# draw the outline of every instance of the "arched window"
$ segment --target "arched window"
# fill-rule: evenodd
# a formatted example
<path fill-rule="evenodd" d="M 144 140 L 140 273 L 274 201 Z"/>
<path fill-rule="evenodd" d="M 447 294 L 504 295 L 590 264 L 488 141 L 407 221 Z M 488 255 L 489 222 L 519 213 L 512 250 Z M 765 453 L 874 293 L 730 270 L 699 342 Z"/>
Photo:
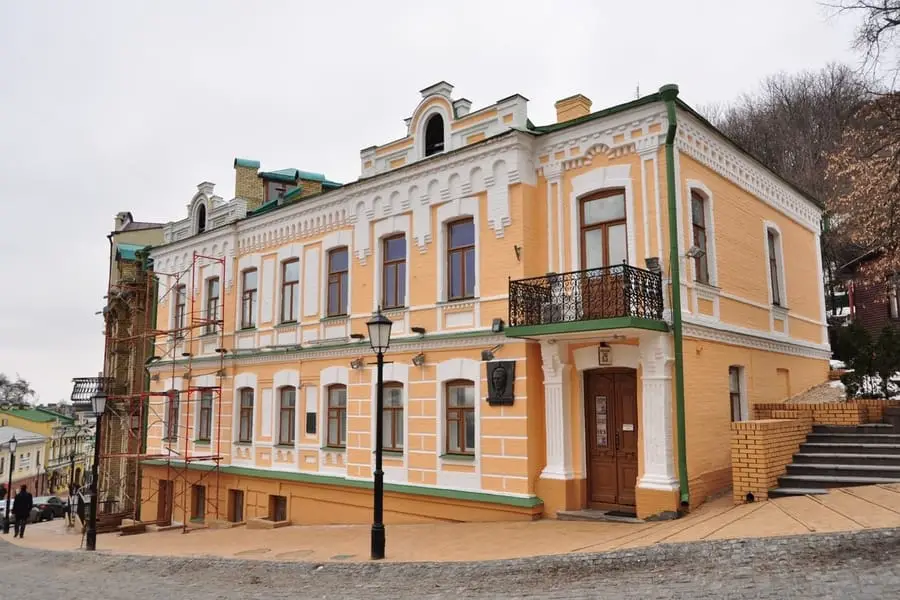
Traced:
<path fill-rule="evenodd" d="M 279 432 L 278 443 L 282 445 L 293 445 L 295 438 L 296 390 L 295 387 L 287 386 L 279 389 L 280 406 L 279 415 Z"/>
<path fill-rule="evenodd" d="M 695 281 L 705 284 L 710 284 L 708 253 L 708 245 L 707 200 L 698 190 L 691 190 L 691 205 L 693 240 L 693 245 L 696 249 L 694 256 Z"/>
<path fill-rule="evenodd" d="M 206 209 L 205 204 L 200 204 L 200 205 L 197 211 L 197 234 L 204 232 L 206 228 Z"/>
<path fill-rule="evenodd" d="M 466 380 L 457 380 L 446 383 L 446 400 L 445 404 L 446 416 L 446 454 L 474 454 L 476 441 L 475 436 L 475 393 L 474 382 Z"/>
<path fill-rule="evenodd" d="M 253 431 L 253 416 L 254 390 L 251 388 L 241 388 L 239 391 L 240 404 L 239 429 L 239 434 L 238 441 L 248 443 L 252 441 Z"/>
<path fill-rule="evenodd" d="M 430 156 L 444 151 L 444 120 L 440 114 L 434 114 L 429 119 L 426 125 L 425 134 L 425 157 Z"/>

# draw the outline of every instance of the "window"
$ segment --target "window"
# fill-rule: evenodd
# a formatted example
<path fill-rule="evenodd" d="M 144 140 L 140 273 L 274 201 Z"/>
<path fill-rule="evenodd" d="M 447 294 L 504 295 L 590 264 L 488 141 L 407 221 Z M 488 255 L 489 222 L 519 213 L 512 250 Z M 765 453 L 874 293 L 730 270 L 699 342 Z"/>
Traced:
<path fill-rule="evenodd" d="M 306 402 L 305 419 L 305 431 L 307 435 L 312 436 L 316 435 L 317 429 L 316 398 L 315 398 L 308 394 Z"/>
<path fill-rule="evenodd" d="M 191 520 L 203 520 L 205 516 L 205 486 L 196 484 L 192 486 L 191 499 Z"/>
<path fill-rule="evenodd" d="M 282 302 L 281 323 L 297 322 L 299 300 L 298 298 L 299 282 L 299 258 L 282 263 Z"/>
<path fill-rule="evenodd" d="M 706 213 L 707 204 L 706 200 L 697 190 L 691 190 L 691 205 L 693 228 L 693 245 L 697 247 L 698 251 L 694 257 L 695 277 L 696 281 L 705 284 L 710 284 L 709 274 Z"/>
<path fill-rule="evenodd" d="M 230 489 L 228 493 L 229 497 L 229 521 L 233 523 L 241 523 L 244 519 L 243 515 L 244 511 L 244 493 L 242 490 Z"/>
<path fill-rule="evenodd" d="M 328 284 L 327 317 L 347 315 L 348 282 L 348 251 L 346 247 L 331 250 L 328 255 Z"/>
<path fill-rule="evenodd" d="M 213 390 L 201 390 L 200 403 L 198 426 L 198 441 L 210 441 L 211 437 L 211 422 L 213 398 Z"/>
<path fill-rule="evenodd" d="M 327 446 L 332 447 L 345 447 L 346 443 L 346 425 L 347 417 L 346 413 L 347 399 L 347 394 L 346 387 L 342 385 L 334 385 L 328 388 L 328 417 Z"/>
<path fill-rule="evenodd" d="M 435 113 L 429 119 L 426 125 L 425 134 L 425 157 L 430 156 L 444 151 L 444 121 L 441 115 Z"/>
<path fill-rule="evenodd" d="M 166 439 L 171 440 L 176 440 L 178 436 L 179 402 L 178 391 L 173 389 L 169 391 L 169 397 L 167 403 L 166 432 Z"/>
<path fill-rule="evenodd" d="M 218 330 L 220 291 L 220 284 L 218 276 L 207 280 L 206 316 L 207 322 L 205 328 L 205 333 L 209 334 L 214 333 Z"/>
<path fill-rule="evenodd" d="M 197 233 L 203 233 L 206 228 L 206 208 L 205 204 L 200 204 L 197 213 Z"/>
<path fill-rule="evenodd" d="M 186 305 L 187 301 L 185 285 L 180 285 L 175 288 L 174 328 L 177 330 L 176 336 L 179 340 L 184 337 L 184 329 L 186 326 L 185 320 L 186 314 Z"/>
<path fill-rule="evenodd" d="M 0 473 L 5 473 L 5 456 L 0 456 Z"/>
<path fill-rule="evenodd" d="M 403 234 L 386 238 L 383 241 L 382 307 L 387 308 L 395 308 L 405 306 L 406 291 L 405 287 L 406 271 L 406 242 Z"/>
<path fill-rule="evenodd" d="M 39 467 L 41 463 L 41 452 L 39 449 L 36 454 L 36 463 Z"/>
<path fill-rule="evenodd" d="M 288 445 L 294 445 L 295 436 L 296 389 L 291 387 L 285 387 L 280 389 L 279 437 L 279 444 Z"/>
<path fill-rule="evenodd" d="M 384 450 L 402 451 L 404 446 L 404 415 L 402 397 L 403 389 L 401 385 L 396 383 L 387 383 L 384 388 L 383 425 L 382 445 Z"/>
<path fill-rule="evenodd" d="M 467 381 L 458 381 L 447 384 L 446 417 L 446 450 L 448 454 L 474 454 L 475 446 L 475 395 L 473 382 Z"/>
<path fill-rule="evenodd" d="M 289 193 L 297 188 L 296 184 L 278 181 L 266 181 L 266 195 L 265 202 L 276 201 L 282 198 Z"/>
<path fill-rule="evenodd" d="M 448 224 L 448 299 L 453 300 L 471 298 L 475 296 L 475 234 L 474 221 L 470 218 Z"/>
<path fill-rule="evenodd" d="M 769 274 L 771 289 L 771 301 L 773 305 L 782 306 L 782 292 L 780 284 L 778 247 L 777 238 L 777 233 L 773 230 L 767 228 L 767 239 L 769 270 Z"/>
<path fill-rule="evenodd" d="M 256 326 L 257 303 L 258 291 L 258 273 L 256 269 L 251 269 L 243 272 L 242 277 L 242 293 L 241 316 L 241 328 L 251 328 Z"/>
<path fill-rule="evenodd" d="M 888 283 L 889 295 L 889 310 L 890 318 L 895 319 L 900 319 L 900 276 L 896 275 L 890 279 Z"/>
<path fill-rule="evenodd" d="M 242 388 L 239 392 L 240 402 L 239 425 L 239 442 L 251 442 L 253 434 L 253 414 L 254 392 L 252 388 Z"/>
<path fill-rule="evenodd" d="M 624 190 L 609 190 L 583 198 L 580 204 L 581 241 L 581 257 L 582 269 L 596 269 L 626 263 L 628 257 L 625 197 Z"/>
<path fill-rule="evenodd" d="M 731 415 L 731 419 L 733 422 L 745 420 L 746 414 L 742 389 L 742 374 L 743 368 L 739 366 L 729 366 L 729 388 Z"/>

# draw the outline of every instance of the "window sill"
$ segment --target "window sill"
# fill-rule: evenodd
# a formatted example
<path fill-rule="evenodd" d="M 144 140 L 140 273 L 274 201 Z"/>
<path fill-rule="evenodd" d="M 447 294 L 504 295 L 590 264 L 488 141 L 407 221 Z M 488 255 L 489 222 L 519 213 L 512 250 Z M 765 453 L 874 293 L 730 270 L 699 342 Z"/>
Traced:
<path fill-rule="evenodd" d="M 457 305 L 464 305 L 469 303 L 473 303 L 479 300 L 479 297 L 475 296 L 470 297 L 449 299 L 440 301 L 436 303 L 437 306 L 444 307 L 452 306 Z"/>
<path fill-rule="evenodd" d="M 401 448 L 401 450 L 390 449 L 392 450 L 384 449 L 382 451 L 383 456 L 394 458 L 401 458 L 404 456 L 404 452 Z M 373 449 L 372 453 L 375 454 L 375 452 Z"/>
<path fill-rule="evenodd" d="M 453 462 L 460 462 L 467 463 L 475 461 L 475 454 L 466 454 L 448 453 L 446 454 L 442 454 L 440 457 L 442 461 Z"/>
<path fill-rule="evenodd" d="M 193 441 L 194 445 L 203 446 L 208 446 L 212 445 L 210 440 L 202 439 L 196 439 L 194 440 Z"/>
<path fill-rule="evenodd" d="M 220 334 L 219 333 L 218 331 L 212 331 L 208 332 L 205 332 L 199 336 L 201 339 L 206 338 L 211 338 L 216 337 Z"/>
<path fill-rule="evenodd" d="M 325 323 L 330 322 L 345 321 L 350 317 L 346 314 L 341 314 L 339 315 L 331 315 L 321 318 L 319 322 Z"/>
<path fill-rule="evenodd" d="M 780 313 L 786 315 L 789 313 L 789 308 L 785 306 L 774 304 L 771 305 L 771 310 L 776 313 Z"/>
<path fill-rule="evenodd" d="M 287 328 L 291 327 L 295 327 L 299 324 L 298 323 L 297 321 L 286 321 L 278 324 L 273 327 L 276 329 Z"/>
<path fill-rule="evenodd" d="M 253 442 L 251 441 L 235 441 L 234 440 L 233 445 L 238 446 L 247 447 L 252 446 Z"/>
<path fill-rule="evenodd" d="M 242 327 L 238 330 L 239 333 L 256 331 L 257 327 L 254 325 L 250 326 Z"/>
<path fill-rule="evenodd" d="M 292 443 L 278 443 L 274 445 L 275 448 L 288 449 L 294 449 L 296 444 Z"/>
<path fill-rule="evenodd" d="M 323 451 L 336 452 L 344 452 L 346 451 L 346 447 L 342 446 L 324 446 L 321 448 Z"/>

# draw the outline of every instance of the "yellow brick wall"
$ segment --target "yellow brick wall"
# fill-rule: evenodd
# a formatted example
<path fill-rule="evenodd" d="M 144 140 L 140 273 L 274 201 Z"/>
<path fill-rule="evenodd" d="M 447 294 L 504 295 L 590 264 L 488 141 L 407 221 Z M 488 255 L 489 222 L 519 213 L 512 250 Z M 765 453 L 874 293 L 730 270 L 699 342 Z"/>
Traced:
<path fill-rule="evenodd" d="M 752 494 L 755 500 L 766 500 L 770 489 L 777 487 L 777 478 L 785 474 L 786 468 L 812 428 L 812 420 L 807 417 L 795 419 L 771 419 L 731 423 L 731 439 L 733 498 L 735 503 L 745 503 L 748 494 Z"/>
<path fill-rule="evenodd" d="M 264 202 L 264 186 L 263 182 L 258 176 L 257 170 L 259 169 L 235 165 L 235 196 L 239 198 L 245 198 L 248 202 L 248 211 L 259 207 Z"/>

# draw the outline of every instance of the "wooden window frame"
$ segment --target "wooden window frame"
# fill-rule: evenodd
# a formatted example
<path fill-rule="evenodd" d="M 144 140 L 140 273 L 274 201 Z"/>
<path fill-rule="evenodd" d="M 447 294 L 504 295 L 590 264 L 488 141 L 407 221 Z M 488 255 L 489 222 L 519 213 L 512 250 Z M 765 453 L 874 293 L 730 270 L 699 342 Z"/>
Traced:
<path fill-rule="evenodd" d="M 177 440 L 178 436 L 178 432 L 180 409 L 180 402 L 178 390 L 173 389 L 168 391 L 168 396 L 166 408 L 165 440 L 172 441 Z"/>
<path fill-rule="evenodd" d="M 287 259 L 281 263 L 281 302 L 280 323 L 295 323 L 298 321 L 299 305 L 299 296 L 298 298 L 300 275 L 300 269 L 299 258 Z M 286 277 L 288 266 L 297 263 L 297 279 L 288 281 Z M 287 303 L 288 290 L 290 293 L 290 304 Z M 286 319 L 285 311 L 287 307 L 289 311 Z"/>
<path fill-rule="evenodd" d="M 474 456 L 476 449 L 476 440 L 471 440 L 471 449 L 467 449 L 469 445 L 466 437 L 466 413 L 471 412 L 475 420 L 475 406 L 477 402 L 475 395 L 475 382 L 469 380 L 457 379 L 445 383 L 445 433 L 445 450 L 447 454 L 457 455 Z M 471 387 L 473 391 L 473 405 L 469 407 L 450 407 L 451 389 L 456 387 Z M 461 442 L 458 448 L 450 448 L 450 431 L 453 426 L 457 427 L 457 439 Z M 451 413 L 456 413 L 456 419 L 451 421 L 450 417 Z"/>
<path fill-rule="evenodd" d="M 173 327 L 176 331 L 176 339 L 181 339 L 185 338 L 187 298 L 187 288 L 185 284 L 181 284 L 174 288 L 174 314 Z"/>
<path fill-rule="evenodd" d="M 382 308 L 387 309 L 394 309 L 406 307 L 406 280 L 407 258 L 406 237 L 405 233 L 401 233 L 382 238 Z M 404 250 L 403 258 L 399 259 L 388 259 L 388 243 L 398 239 L 403 240 Z M 388 302 L 388 270 L 393 267 L 398 274 L 402 264 L 403 266 L 403 278 L 395 275 L 394 288 L 393 293 L 397 301 L 392 304 Z"/>
<path fill-rule="evenodd" d="M 242 293 L 241 298 L 241 329 L 248 329 L 256 327 L 256 316 L 258 304 L 259 272 L 255 267 L 242 271 L 241 278 Z M 250 273 L 256 275 L 256 283 L 253 288 L 247 288 L 247 277 Z"/>
<path fill-rule="evenodd" d="M 214 334 L 218 332 L 219 311 L 222 291 L 220 278 L 217 276 L 206 279 L 206 315 L 205 313 L 206 324 L 204 330 L 206 334 Z M 213 288 L 216 288 L 216 295 L 212 296 Z"/>
<path fill-rule="evenodd" d="M 336 448 L 346 448 L 346 440 L 347 414 L 346 405 L 348 400 L 347 395 L 347 386 L 342 384 L 335 384 L 327 387 L 326 391 L 327 425 L 325 434 L 327 447 Z M 339 406 L 332 406 L 332 391 L 343 390 L 345 397 L 345 404 L 343 407 Z M 337 424 L 336 433 L 337 440 L 332 438 L 332 432 L 331 424 L 334 420 Z"/>
<path fill-rule="evenodd" d="M 707 210 L 709 205 L 708 200 L 703 194 L 696 190 L 691 190 L 691 210 L 692 224 L 693 244 L 703 253 L 694 257 L 694 269 L 695 281 L 706 285 L 710 285 L 710 276 L 708 255 L 708 247 L 709 245 L 707 223 Z M 694 217 L 694 202 L 699 203 L 699 207 L 700 223 Z M 700 235 L 702 235 L 703 242 L 701 246 L 699 242 Z"/>
<path fill-rule="evenodd" d="M 325 300 L 327 317 L 340 317 L 348 315 L 349 272 L 350 260 L 349 248 L 346 246 L 341 246 L 328 250 L 327 255 L 327 269 L 326 296 Z M 347 267 L 343 270 L 334 270 L 333 265 L 334 256 L 341 252 L 345 253 L 347 258 Z M 338 305 L 334 311 L 331 302 L 331 287 L 333 283 L 337 286 L 338 294 Z"/>
<path fill-rule="evenodd" d="M 284 386 L 278 389 L 279 410 L 278 431 L 278 445 L 293 446 L 296 440 L 296 416 L 297 394 L 297 388 L 290 386 Z M 285 393 L 289 391 L 293 393 L 293 406 L 285 406 Z M 286 413 L 289 417 L 288 421 L 289 427 L 288 435 L 286 437 L 283 428 Z"/>
<path fill-rule="evenodd" d="M 446 257 L 447 273 L 447 300 L 452 301 L 457 301 L 475 298 L 475 288 L 477 284 L 476 273 L 468 274 L 466 266 L 466 257 L 469 252 L 475 255 L 476 266 L 475 270 L 477 273 L 477 263 L 476 242 L 478 234 L 473 217 L 468 216 L 446 223 L 447 249 Z M 452 246 L 452 234 L 453 228 L 465 224 L 471 224 L 473 231 L 473 243 L 456 247 Z M 461 254 L 460 266 L 462 270 L 461 275 L 461 294 L 453 295 L 453 274 L 452 267 L 454 254 Z M 472 279 L 472 292 L 468 294 L 468 281 Z"/>
<path fill-rule="evenodd" d="M 200 397 L 198 419 L 197 441 L 206 442 L 211 441 L 212 417 L 214 394 L 213 390 L 200 390 Z"/>
<path fill-rule="evenodd" d="M 253 388 L 245 387 L 239 389 L 239 412 L 238 435 L 238 442 L 243 443 L 251 443 L 253 439 L 253 431 L 254 399 L 255 401 Z M 244 401 L 249 395 L 249 404 Z"/>
<path fill-rule="evenodd" d="M 744 413 L 743 376 L 743 370 L 741 366 L 731 365 L 728 369 L 728 381 L 731 417 L 731 422 L 738 422 L 743 421 Z M 732 378 L 734 372 L 737 376 L 737 390 L 732 389 Z M 739 413 L 736 419 L 735 410 Z"/>
<path fill-rule="evenodd" d="M 399 452 L 404 452 L 404 441 L 401 435 L 401 439 L 397 440 L 398 421 L 405 432 L 405 425 L 404 416 L 405 404 L 403 396 L 403 390 L 404 386 L 398 382 L 386 382 L 384 385 L 384 391 L 395 389 L 400 389 L 401 401 L 400 406 L 385 406 L 383 409 L 383 421 L 387 423 L 389 419 L 391 423 L 391 438 L 390 443 L 383 443 L 383 449 L 388 451 Z"/>
<path fill-rule="evenodd" d="M 770 228 L 766 228 L 766 242 L 768 251 L 769 275 L 771 290 L 771 302 L 773 306 L 783 306 L 780 271 L 780 266 L 778 252 L 779 240 L 779 236 L 778 232 Z"/>
<path fill-rule="evenodd" d="M 612 267 L 609 261 L 609 236 L 608 231 L 611 226 L 626 225 L 626 257 L 628 254 L 627 249 L 627 196 L 624 188 L 614 188 L 590 194 L 579 200 L 579 225 L 580 247 L 580 257 L 582 270 L 587 270 L 587 257 L 585 236 L 587 232 L 599 229 L 603 229 L 603 255 L 602 259 L 604 267 Z M 626 217 L 618 219 L 586 225 L 585 214 L 585 207 L 588 202 L 618 195 L 623 196 L 623 206 Z"/>

